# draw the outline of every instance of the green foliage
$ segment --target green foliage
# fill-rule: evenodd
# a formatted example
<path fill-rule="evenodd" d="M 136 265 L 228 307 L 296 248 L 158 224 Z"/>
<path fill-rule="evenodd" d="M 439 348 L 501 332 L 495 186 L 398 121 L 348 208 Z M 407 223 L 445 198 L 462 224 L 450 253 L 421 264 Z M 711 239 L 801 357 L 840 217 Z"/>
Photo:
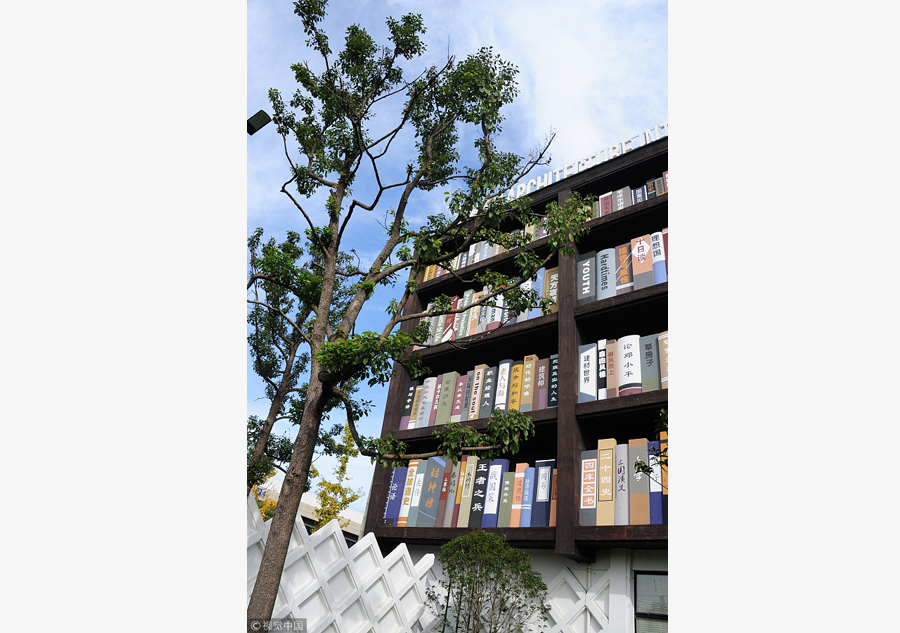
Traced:
<path fill-rule="evenodd" d="M 667 454 L 668 446 L 662 449 L 651 449 L 649 456 L 651 461 L 655 461 L 659 463 L 661 469 L 667 469 L 668 465 L 668 459 Z M 667 433 L 668 429 L 667 422 L 667 409 L 661 409 L 654 429 L 657 434 L 664 431 Z M 642 460 L 637 459 L 634 464 L 635 473 L 640 473 L 652 478 L 654 474 L 652 466 L 643 462 Z M 662 485 L 661 481 L 658 482 Z"/>
<path fill-rule="evenodd" d="M 546 626 L 549 608 L 546 604 L 547 588 L 540 575 L 532 570 L 530 558 L 526 552 L 512 547 L 501 536 L 480 530 L 456 538 L 442 546 L 439 559 L 444 574 L 437 587 L 432 586 L 427 589 L 428 606 L 439 619 L 433 631 L 443 633 L 513 633 L 535 625 L 540 630 Z"/>
<path fill-rule="evenodd" d="M 349 520 L 340 518 L 340 513 L 352 503 L 357 500 L 362 493 L 362 489 L 354 490 L 344 485 L 348 479 L 346 473 L 350 457 L 357 457 L 359 453 L 356 447 L 348 425 L 344 425 L 340 446 L 341 452 L 338 465 L 334 470 L 334 481 L 321 480 L 317 483 L 319 507 L 315 511 L 316 524 L 310 531 L 314 532 L 325 525 L 333 519 L 337 519 L 342 529 L 349 524 Z"/>

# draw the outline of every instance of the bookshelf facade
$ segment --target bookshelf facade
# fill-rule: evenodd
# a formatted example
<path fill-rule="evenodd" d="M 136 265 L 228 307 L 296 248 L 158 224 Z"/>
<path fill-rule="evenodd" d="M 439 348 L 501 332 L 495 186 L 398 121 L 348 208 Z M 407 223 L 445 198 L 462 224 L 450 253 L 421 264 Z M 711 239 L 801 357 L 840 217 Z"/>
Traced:
<path fill-rule="evenodd" d="M 667 331 L 667 281 L 603 299 L 578 303 L 578 255 L 614 248 L 637 237 L 658 232 L 668 226 L 668 194 L 664 193 L 588 222 L 590 232 L 576 244 L 576 257 L 555 256 L 546 266 L 559 268 L 557 312 L 419 351 L 432 376 L 452 371 L 463 372 L 480 364 L 495 366 L 503 359 L 520 359 L 532 353 L 543 359 L 558 353 L 559 406 L 526 413 L 534 420 L 536 435 L 528 440 L 517 455 L 504 455 L 511 463 L 555 459 L 557 471 L 556 527 L 482 528 L 500 534 L 516 547 L 551 550 L 578 562 L 593 562 L 597 549 L 667 549 L 667 525 L 579 526 L 580 451 L 596 449 L 598 440 L 608 438 L 627 444 L 632 438 L 656 439 L 654 429 L 660 408 L 667 408 L 668 388 L 637 394 L 579 403 L 578 386 L 579 347 L 584 344 L 636 334 L 643 336 Z M 597 196 L 626 187 L 637 188 L 667 171 L 668 136 L 531 193 L 532 208 L 541 209 L 553 200 L 561 204 L 574 191 Z M 389 549 L 401 542 L 438 546 L 472 528 L 414 527 L 382 527 L 381 522 L 392 469 L 376 466 L 365 519 L 364 533 L 373 532 L 382 546 Z M 398 430 L 404 394 L 405 371 L 399 365 L 389 388 L 382 433 L 407 442 L 410 454 L 434 449 L 433 427 Z M 439 294 L 461 295 L 467 288 L 450 274 L 421 282 L 405 313 L 414 313 Z M 467 278 L 473 271 L 488 268 L 504 270 L 512 265 L 513 252 L 496 255 L 461 270 Z M 546 255 L 546 237 L 532 242 L 528 247 Z M 484 429 L 486 418 L 461 423 Z M 400 327 L 409 332 L 416 324 L 409 320 Z"/>

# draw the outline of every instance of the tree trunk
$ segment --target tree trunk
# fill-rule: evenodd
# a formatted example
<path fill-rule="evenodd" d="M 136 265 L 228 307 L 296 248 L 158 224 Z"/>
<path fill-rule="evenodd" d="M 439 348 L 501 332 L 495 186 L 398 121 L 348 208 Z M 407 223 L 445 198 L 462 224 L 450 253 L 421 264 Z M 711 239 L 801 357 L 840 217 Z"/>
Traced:
<path fill-rule="evenodd" d="M 269 531 L 262 560 L 247 611 L 248 620 L 266 620 L 271 618 L 290 538 L 309 471 L 318 435 L 318 431 L 324 406 L 330 395 L 318 378 L 319 366 L 313 359 L 305 409 L 295 443 L 290 465 L 281 488 L 278 501 Z M 250 627 L 248 621 L 248 632 L 255 633 Z"/>

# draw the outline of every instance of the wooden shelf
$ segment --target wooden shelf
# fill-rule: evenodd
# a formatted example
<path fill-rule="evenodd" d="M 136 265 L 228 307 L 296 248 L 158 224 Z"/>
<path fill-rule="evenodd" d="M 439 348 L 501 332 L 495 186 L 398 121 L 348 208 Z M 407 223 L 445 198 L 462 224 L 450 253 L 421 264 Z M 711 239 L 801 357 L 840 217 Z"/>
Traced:
<path fill-rule="evenodd" d="M 441 428 L 440 424 L 439 426 L 432 426 L 394 431 L 393 434 L 395 439 L 406 441 L 413 439 L 433 438 L 433 431 Z M 551 423 L 555 422 L 557 415 L 556 413 L 557 407 L 528 412 L 524 414 L 531 417 L 536 427 L 543 423 Z M 479 419 L 460 422 L 461 426 L 465 427 L 469 426 L 473 427 L 477 430 L 484 430 L 487 426 L 487 418 L 479 418 Z"/>
<path fill-rule="evenodd" d="M 662 525 L 632 525 L 610 526 L 576 526 L 574 532 L 575 540 L 579 545 L 592 549 L 603 549 L 621 547 L 627 547 L 633 549 L 668 549 L 668 524 Z"/>
<path fill-rule="evenodd" d="M 654 391 L 626 396 L 622 396 L 601 400 L 576 404 L 575 413 L 579 418 L 601 414 L 606 412 L 619 411 L 626 409 L 637 409 L 668 403 L 668 389 L 660 389 Z"/>
<path fill-rule="evenodd" d="M 405 543 L 412 543 L 432 545 L 440 545 L 457 537 L 471 532 L 474 528 L 419 528 L 375 527 L 374 532 L 379 544 L 383 541 L 394 544 Z M 556 527 L 535 527 L 531 528 L 478 528 L 490 533 L 497 534 L 518 547 L 528 548 L 551 549 L 555 546 L 556 532 Z"/>
<path fill-rule="evenodd" d="M 581 305 L 577 305 L 574 312 L 576 320 L 588 316 L 594 316 L 609 310 L 640 303 L 652 299 L 660 298 L 668 293 L 668 281 L 638 290 Z"/>
<path fill-rule="evenodd" d="M 422 360 L 426 362 L 446 354 L 455 354 L 468 350 L 473 346 L 492 344 L 496 342 L 508 343 L 509 338 L 525 332 L 534 333 L 540 329 L 555 327 L 558 321 L 558 313 L 553 313 L 524 321 L 511 324 L 486 332 L 469 336 L 431 347 L 418 350 Z"/>

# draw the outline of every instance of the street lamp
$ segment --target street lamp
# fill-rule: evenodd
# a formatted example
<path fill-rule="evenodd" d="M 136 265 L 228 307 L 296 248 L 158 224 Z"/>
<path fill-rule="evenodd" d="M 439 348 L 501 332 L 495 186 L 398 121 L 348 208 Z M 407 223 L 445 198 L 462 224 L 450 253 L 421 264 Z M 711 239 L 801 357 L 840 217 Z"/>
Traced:
<path fill-rule="evenodd" d="M 252 135 L 271 121 L 270 116 L 265 111 L 261 110 L 247 120 L 247 130 L 249 135 Z"/>

